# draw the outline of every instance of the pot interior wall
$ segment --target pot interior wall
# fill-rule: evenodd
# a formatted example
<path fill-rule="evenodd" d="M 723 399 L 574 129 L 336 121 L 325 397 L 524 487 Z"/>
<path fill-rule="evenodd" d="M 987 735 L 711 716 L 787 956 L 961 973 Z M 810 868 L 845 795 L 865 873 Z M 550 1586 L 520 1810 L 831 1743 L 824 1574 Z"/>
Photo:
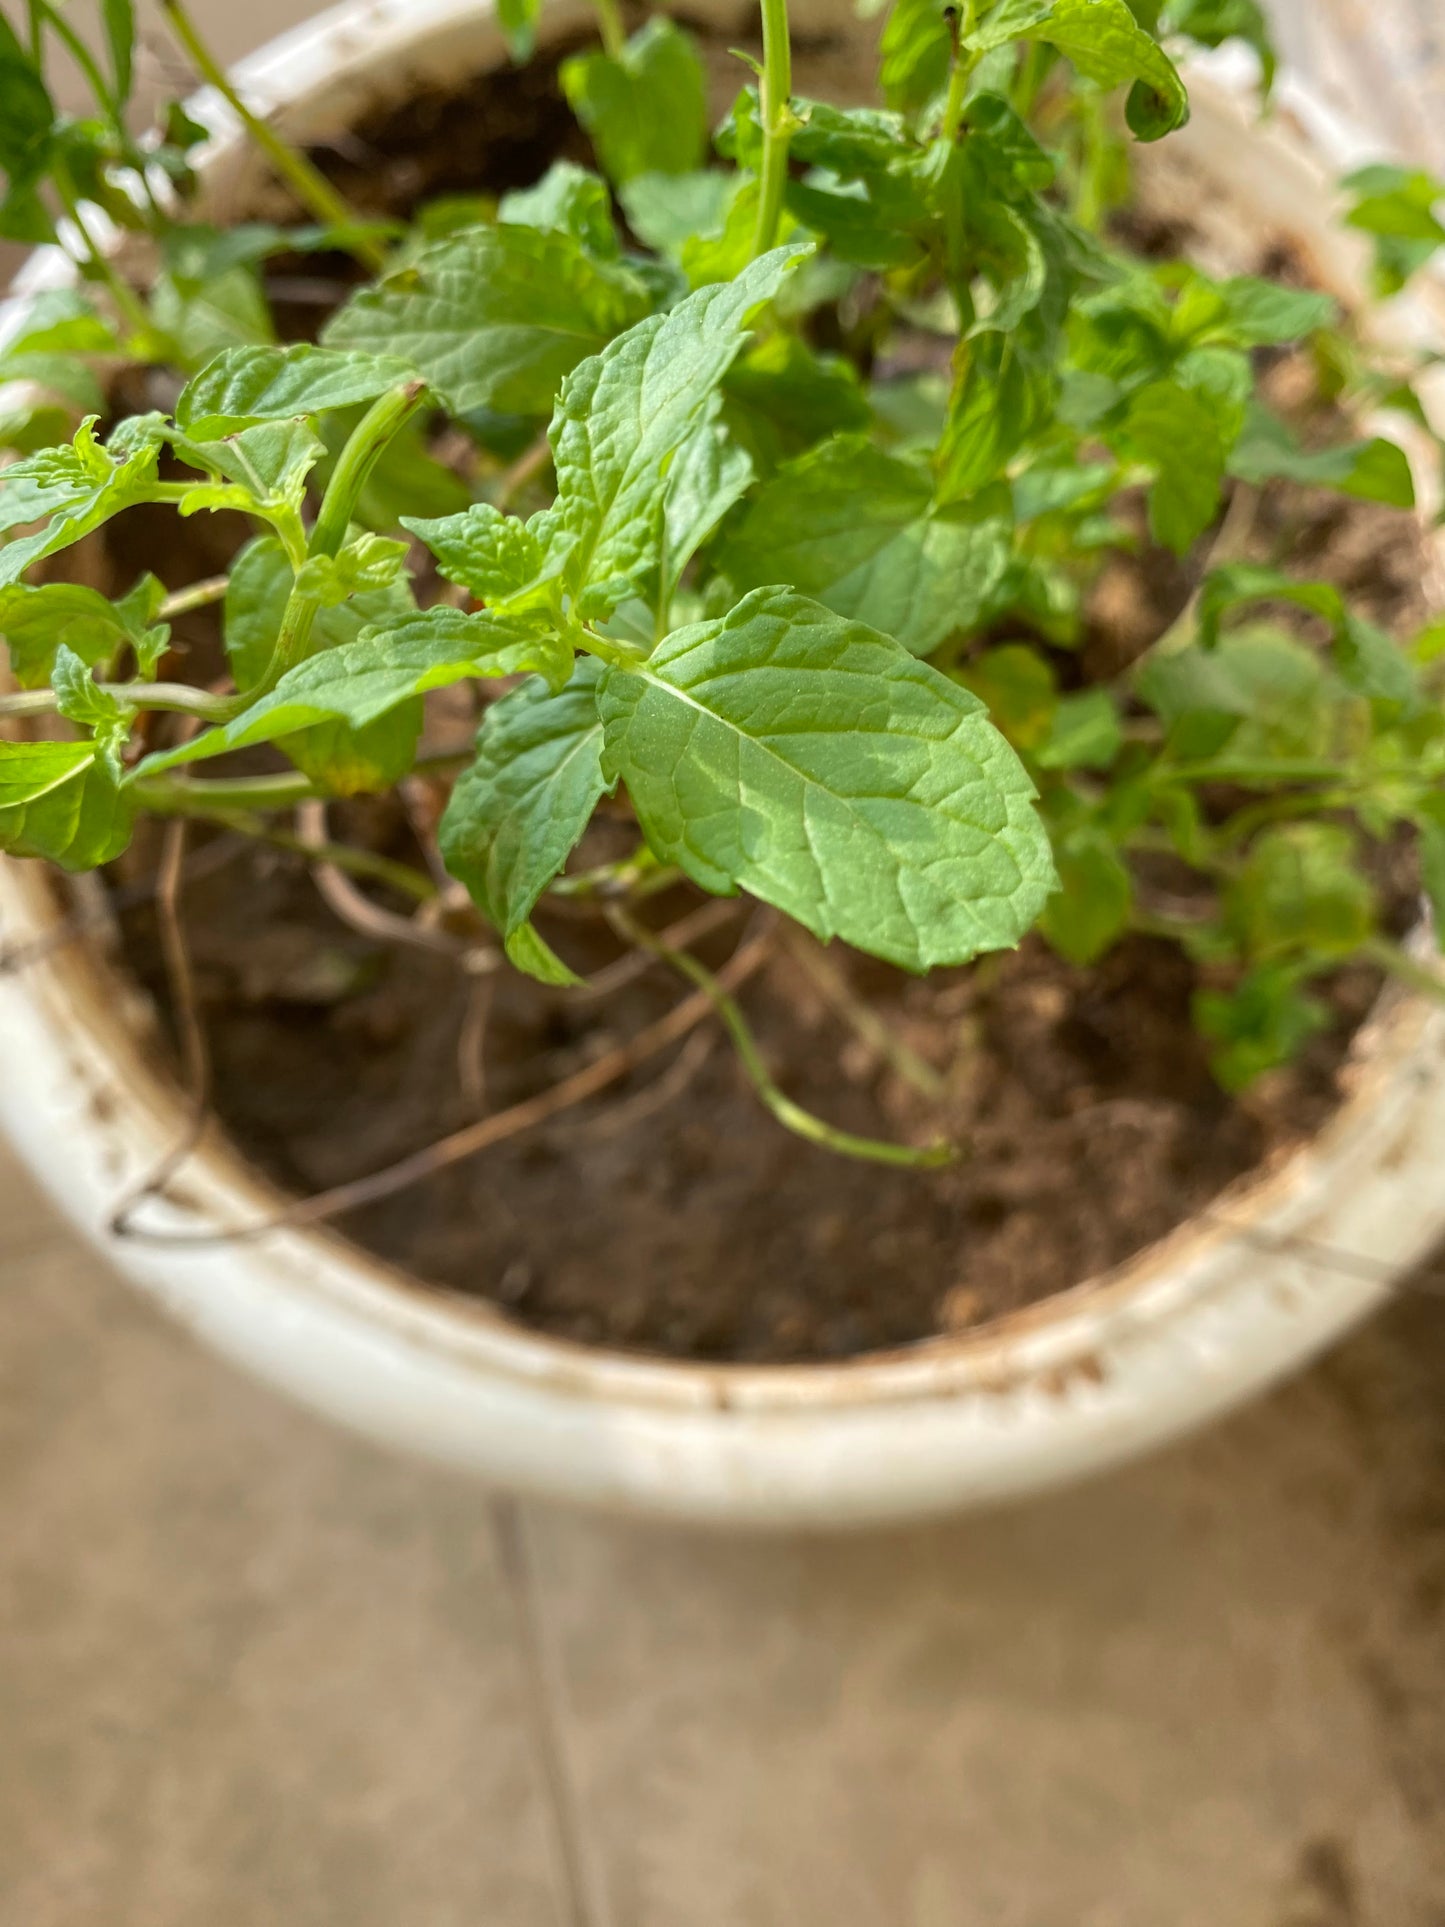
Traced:
<path fill-rule="evenodd" d="M 792 1139 L 763 1115 L 729 1052 L 703 1031 L 673 1060 L 643 1066 L 600 1101 L 342 1222 L 342 1230 L 382 1257 L 441 1287 L 477 1294 L 536 1328 L 569 1338 L 685 1358 L 774 1361 L 854 1356 L 977 1328 L 1122 1264 L 1256 1168 L 1277 1163 L 1327 1119 L 1347 1083 L 1351 1039 L 1378 989 L 1371 972 L 1343 971 L 1330 989 L 1334 1022 L 1297 1068 L 1242 1104 L 1215 1086 L 1189 1013 L 1197 975 L 1172 946 L 1137 938 L 1096 971 L 1069 968 L 1032 939 L 1019 954 L 919 984 L 857 958 L 779 946 L 747 998 L 770 1062 L 789 1091 L 849 1130 L 925 1138 L 942 1126 L 968 1153 L 946 1174 L 864 1170 Z M 302 871 L 240 852 L 188 888 L 186 908 L 223 1123 L 243 1151 L 289 1191 L 321 1190 L 411 1154 L 477 1112 L 525 1100 L 642 1029 L 676 1001 L 676 989 L 653 972 L 608 999 L 573 999 L 509 978 L 484 996 L 443 962 L 369 943 L 337 925 Z M 434 194 L 502 190 L 533 180 L 553 157 L 592 158 L 556 84 L 556 62 L 580 37 L 559 14 L 543 56 L 520 74 L 498 65 L 486 35 L 467 42 L 476 72 L 459 85 L 453 40 L 414 53 L 405 94 L 394 71 L 349 78 L 353 125 L 316 154 L 359 204 L 397 213 Z M 1196 157 L 1146 167 L 1137 232 L 1154 245 L 1196 245 L 1216 271 L 1312 272 L 1311 242 L 1261 223 Z M 1305 522 L 1312 563 L 1397 627 L 1418 615 L 1421 539 L 1407 518 L 1319 501 Z M 1120 567 L 1102 587 L 1081 661 L 1084 675 L 1112 675 L 1177 613 L 1191 587 L 1188 573 L 1155 556 L 1147 568 Z M 799 88 L 857 96 L 868 71 L 855 42 L 834 31 L 800 47 Z M 412 828 L 398 811 L 367 804 L 335 813 L 338 832 L 414 861 Z M 168 995 L 153 916 L 143 900 L 122 915 L 130 965 L 163 1011 Z M 617 960 L 598 930 L 560 919 L 548 936 L 590 972 Z M 731 19 L 706 35 L 715 105 L 721 110 L 738 80 Z M 130 522 L 109 557 L 120 576 L 155 563 L 156 527 Z M 859 1035 L 847 1012 L 863 1002 L 900 1047 L 892 1057 Z M 179 581 L 224 565 L 225 553 L 177 555 L 166 558 Z M 742 909 L 701 951 L 719 963 L 748 926 Z M 614 820 L 583 854 L 594 860 L 625 847 L 626 828 Z M 1383 878 L 1406 922 L 1413 881 L 1404 867 Z M 216 645 L 202 617 L 189 638 L 198 659 Z M 920 1061 L 938 1088 L 924 1101 L 907 1066 Z M 155 862 L 155 845 L 138 847 L 130 882 Z M 682 891 L 661 908 L 677 918 L 697 907 Z M 198 521 L 181 532 L 188 541 L 216 533 Z"/>

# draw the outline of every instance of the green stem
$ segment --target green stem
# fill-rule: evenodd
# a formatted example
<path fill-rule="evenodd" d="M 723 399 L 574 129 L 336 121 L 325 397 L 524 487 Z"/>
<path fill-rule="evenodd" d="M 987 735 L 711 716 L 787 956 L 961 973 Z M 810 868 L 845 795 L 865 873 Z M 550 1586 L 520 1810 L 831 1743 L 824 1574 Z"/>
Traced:
<path fill-rule="evenodd" d="M 1089 233 L 1099 233 L 1106 211 L 1105 185 L 1110 135 L 1106 106 L 1102 95 L 1082 90 L 1077 97 L 1081 129 L 1081 149 L 1074 195 L 1073 215 L 1076 222 Z"/>
<path fill-rule="evenodd" d="M 672 886 L 681 880 L 683 873 L 674 866 L 661 864 L 646 844 L 642 844 L 631 856 L 587 870 L 557 877 L 548 887 L 548 895 L 578 899 L 604 897 L 615 900 L 620 897 L 636 898 Z"/>
<path fill-rule="evenodd" d="M 788 176 L 788 155 L 793 123 L 791 108 L 791 52 L 786 0 L 761 0 L 763 67 L 760 86 L 763 148 L 757 216 L 752 251 L 754 258 L 767 252 L 776 242 Z"/>
<path fill-rule="evenodd" d="M 1129 913 L 1129 926 L 1136 932 L 1185 945 L 1208 926 L 1208 919 L 1203 917 L 1197 920 L 1180 917 L 1172 917 L 1135 906 Z"/>
<path fill-rule="evenodd" d="M 386 392 L 373 404 L 349 437 L 328 483 L 308 545 L 308 557 L 336 555 L 342 547 L 360 497 L 376 465 L 390 440 L 421 407 L 425 389 L 425 382 L 417 378 Z"/>
<path fill-rule="evenodd" d="M 56 699 L 53 692 L 47 689 L 0 694 L 0 717 L 8 718 L 50 714 L 56 713 Z"/>
<path fill-rule="evenodd" d="M 353 230 L 361 225 L 359 214 L 304 155 L 292 147 L 243 102 L 232 83 L 203 41 L 182 0 L 160 0 L 171 27 L 199 74 L 223 97 L 243 124 L 252 140 L 309 211 L 324 225 Z M 356 233 L 345 244 L 372 272 L 379 272 L 385 264 L 385 250 L 378 241 Z"/>
<path fill-rule="evenodd" d="M 1150 787 L 1159 788 L 1185 783 L 1222 782 L 1244 785 L 1278 783 L 1322 783 L 1336 785 L 1349 777 L 1350 771 L 1330 762 L 1282 759 L 1270 762 L 1200 762 L 1175 765 L 1161 764 L 1149 775 Z"/>
<path fill-rule="evenodd" d="M 603 636 L 590 628 L 579 628 L 571 635 L 575 645 L 583 647 L 609 666 L 624 669 L 635 669 L 646 660 L 645 652 L 635 645 Z"/>
<path fill-rule="evenodd" d="M 786 1096 L 773 1081 L 739 1005 L 713 974 L 690 953 L 667 946 L 650 930 L 618 907 L 609 911 L 609 919 L 620 936 L 668 963 L 706 995 L 728 1031 L 744 1069 L 766 1108 L 781 1124 L 804 1139 L 836 1153 L 865 1161 L 906 1168 L 937 1168 L 954 1160 L 954 1147 L 941 1142 L 921 1149 L 863 1137 L 833 1127 Z"/>
<path fill-rule="evenodd" d="M 213 695 L 181 684 L 99 683 L 102 692 L 140 709 L 188 714 L 206 721 L 225 722 L 237 713 L 237 699 Z M 0 696 L 0 716 L 8 717 L 57 713 L 57 698 L 52 690 L 43 689 Z"/>
<path fill-rule="evenodd" d="M 32 11 L 32 18 L 43 21 L 63 42 L 83 74 L 97 101 L 113 120 L 116 114 L 116 104 L 110 88 L 88 47 L 57 9 L 41 1 Z"/>
<path fill-rule="evenodd" d="M 155 482 L 148 485 L 143 499 L 146 503 L 178 505 L 196 489 L 204 485 L 204 478 L 198 476 L 191 480 Z"/>
<path fill-rule="evenodd" d="M 141 779 L 132 787 L 136 799 L 155 813 L 171 815 L 253 814 L 264 810 L 292 808 L 321 794 L 302 772 L 287 773 L 254 777 L 208 779 L 159 776 Z"/>
<path fill-rule="evenodd" d="M 615 60 L 620 58 L 626 45 L 626 34 L 617 0 L 594 0 L 594 8 L 605 53 Z"/>
<path fill-rule="evenodd" d="M 961 127 L 969 76 L 968 70 L 963 62 L 956 58 L 953 65 L 943 115 L 941 132 L 943 139 L 951 144 L 957 140 Z"/>
<path fill-rule="evenodd" d="M 152 333 L 152 325 L 142 301 L 121 275 L 86 223 L 74 186 L 63 167 L 57 165 L 52 172 L 52 181 L 65 212 L 76 230 L 84 247 L 89 268 L 103 282 L 118 310 L 132 329 L 141 334 Z"/>
<path fill-rule="evenodd" d="M 227 592 L 229 576 L 218 575 L 197 582 L 166 597 L 158 612 L 158 620 L 168 620 L 221 601 Z"/>
<path fill-rule="evenodd" d="M 1439 966 L 1431 967 L 1385 939 L 1371 939 L 1362 946 L 1362 954 L 1411 990 L 1439 1002 L 1445 1002 L 1445 978 Z"/>
<path fill-rule="evenodd" d="M 1245 843 L 1263 827 L 1298 816 L 1317 816 L 1325 812 L 1352 808 L 1369 794 L 1367 785 L 1334 789 L 1310 789 L 1273 796 L 1243 808 L 1217 826 L 1213 833 L 1220 843 L 1230 845 Z"/>
<path fill-rule="evenodd" d="M 1026 121 L 1030 120 L 1038 104 L 1039 98 L 1054 61 L 1054 50 L 1046 43 L 1038 41 L 1025 42 L 1022 59 L 1011 92 L 1011 103 L 1019 116 Z"/>
<path fill-rule="evenodd" d="M 976 57 L 964 49 L 963 43 L 973 31 L 976 9 L 975 0 L 963 0 L 963 4 L 955 10 L 952 17 L 953 51 L 949 86 L 944 109 L 941 129 L 942 137 L 951 143 L 957 140 L 961 128 L 969 83 L 976 63 Z"/>
<path fill-rule="evenodd" d="M 188 714 L 204 720 L 220 722 L 228 720 L 236 713 L 236 698 L 212 694 L 183 684 L 155 683 L 101 683 L 100 690 L 122 701 L 133 702 L 140 708 Z"/>
<path fill-rule="evenodd" d="M 329 482 L 307 546 L 307 557 L 334 556 L 343 545 L 361 493 L 388 442 L 421 405 L 426 384 L 416 379 L 386 393 L 375 402 L 353 432 L 341 454 Z M 305 656 L 319 605 L 316 598 L 293 588 L 286 605 L 272 656 L 261 682 L 249 693 L 248 701 L 271 690 L 283 675 Z"/>

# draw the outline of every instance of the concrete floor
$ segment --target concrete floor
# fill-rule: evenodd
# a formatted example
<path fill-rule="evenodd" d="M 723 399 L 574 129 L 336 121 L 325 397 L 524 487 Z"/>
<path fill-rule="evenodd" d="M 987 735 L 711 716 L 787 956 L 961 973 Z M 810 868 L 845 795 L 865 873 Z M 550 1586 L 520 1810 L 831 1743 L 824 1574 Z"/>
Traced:
<path fill-rule="evenodd" d="M 200 1352 L 86 1254 L 10 1164 L 0 1169 L 0 1927 L 809 1927 L 1443 1927 L 1445 1889 L 1445 1298 L 1419 1290 L 1298 1383 L 1194 1443 L 1087 1489 L 1006 1513 L 888 1535 L 779 1542 L 719 1539 L 496 1503 L 460 1479 L 399 1463 L 325 1427 Z"/>

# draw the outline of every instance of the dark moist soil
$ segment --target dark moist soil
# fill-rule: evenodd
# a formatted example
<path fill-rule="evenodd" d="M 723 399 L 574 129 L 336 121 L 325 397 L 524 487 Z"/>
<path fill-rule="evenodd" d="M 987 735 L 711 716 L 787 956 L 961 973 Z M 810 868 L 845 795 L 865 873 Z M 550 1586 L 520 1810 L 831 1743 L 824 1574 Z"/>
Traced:
<path fill-rule="evenodd" d="M 1189 1013 L 1199 974 L 1173 945 L 1135 937 L 1087 972 L 1061 962 L 1039 943 L 918 981 L 836 946 L 825 953 L 772 925 L 772 950 L 741 996 L 773 1074 L 789 1094 L 843 1129 L 922 1144 L 944 1133 L 964 1154 L 942 1172 L 859 1165 L 808 1145 L 769 1118 L 712 1021 L 590 1102 L 338 1223 L 354 1240 L 430 1283 L 487 1298 L 526 1324 L 563 1337 L 691 1359 L 783 1362 L 844 1357 L 968 1329 L 1117 1265 L 1317 1129 L 1339 1102 L 1351 1039 L 1379 990 L 1373 972 L 1345 970 L 1325 990 L 1333 1021 L 1298 1063 L 1233 1101 L 1214 1084 Z M 218 1113 L 240 1148 L 286 1189 L 306 1194 L 382 1168 L 474 1118 L 542 1091 L 635 1036 L 686 994 L 660 965 L 606 994 L 550 991 L 508 970 L 476 984 L 446 959 L 375 942 L 336 921 L 295 859 L 251 845 L 193 833 L 193 874 L 183 904 Z M 375 114 L 326 165 L 361 205 L 400 210 L 427 196 L 525 184 L 558 152 L 588 158 L 547 62 Z M 1419 542 L 1408 517 L 1296 491 L 1261 498 L 1256 538 L 1265 549 L 1286 533 L 1298 566 L 1329 574 L 1381 622 L 1402 626 L 1418 615 Z M 1116 675 L 1177 613 L 1192 585 L 1189 569 L 1160 557 L 1112 564 L 1094 596 L 1081 674 Z M 126 579 L 150 565 L 175 586 L 222 567 L 245 531 L 219 516 L 178 523 L 137 513 L 115 523 L 100 574 Z M 425 860 L 403 806 L 390 799 L 333 808 L 332 834 L 414 863 Z M 125 957 L 157 1006 L 158 1048 L 169 1049 L 169 1003 L 153 906 L 119 897 Z M 575 909 L 541 918 L 547 937 L 584 973 L 604 971 L 620 953 L 600 918 Z M 764 926 L 767 914 L 741 900 L 696 950 L 715 967 Z M 158 863 L 160 828 L 147 823 L 115 880 L 142 887 Z M 203 613 L 180 628 L 193 676 L 216 662 L 213 620 Z M 615 818 L 590 832 L 584 863 L 627 848 L 627 827 Z M 431 718 L 434 742 L 464 742 L 474 720 L 453 705 Z M 864 1038 L 844 1007 L 863 1002 L 895 1042 L 889 1056 Z M 702 901 L 682 888 L 649 907 L 659 927 Z M 938 1087 L 926 1098 L 898 1066 L 910 1052 Z M 1406 921 L 1411 884 L 1405 871 L 1381 878 Z M 320 316 L 304 304 L 285 316 L 296 334 L 314 331 Z"/>
<path fill-rule="evenodd" d="M 926 1101 L 860 1039 L 784 944 L 742 996 L 772 1071 L 788 1093 L 845 1129 L 928 1141 L 941 1127 L 967 1154 L 941 1173 L 864 1167 L 808 1145 L 767 1117 L 713 1025 L 694 1043 L 647 1064 L 611 1094 L 346 1220 L 341 1230 L 428 1281 L 490 1298 L 533 1326 L 572 1338 L 701 1359 L 784 1360 L 845 1356 L 969 1327 L 1109 1268 L 1165 1233 L 1237 1177 L 1318 1127 L 1334 1108 L 1349 1039 L 1377 991 L 1369 972 L 1344 972 L 1332 989 L 1336 1023 L 1297 1066 L 1234 1103 L 1213 1082 L 1188 1014 L 1195 973 L 1174 946 L 1137 938 L 1090 972 L 1065 966 L 1034 939 L 1016 953 L 920 982 L 835 947 L 827 959 L 902 1043 L 940 1073 L 945 1095 Z M 287 1188 L 304 1194 L 385 1166 L 478 1114 L 462 1093 L 460 1046 L 472 997 L 449 962 L 375 946 L 335 922 L 291 863 L 247 850 L 187 890 L 187 922 L 220 1115 L 243 1150 Z M 504 1108 L 572 1074 L 664 1014 L 681 993 L 657 968 L 609 998 L 549 992 L 510 972 L 493 978 L 485 1038 L 485 1108 Z M 145 905 L 123 917 L 128 956 L 147 989 L 166 998 L 152 912 Z M 577 965 L 596 969 L 618 953 L 595 925 L 550 919 L 547 932 Z M 698 951 L 718 965 L 756 913 L 740 902 L 731 925 Z M 370 839 L 406 852 L 406 834 L 385 835 L 373 813 Z M 692 897 L 679 891 L 658 913 L 681 914 Z"/>

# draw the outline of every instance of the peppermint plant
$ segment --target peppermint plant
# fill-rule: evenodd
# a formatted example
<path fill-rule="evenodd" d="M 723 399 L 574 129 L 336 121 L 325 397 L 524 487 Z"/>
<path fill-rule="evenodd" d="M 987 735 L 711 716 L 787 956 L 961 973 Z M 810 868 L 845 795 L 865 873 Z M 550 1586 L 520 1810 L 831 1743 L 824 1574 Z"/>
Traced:
<path fill-rule="evenodd" d="M 1198 1019 L 1232 1088 L 1287 1060 L 1326 1019 L 1316 982 L 1356 958 L 1434 984 L 1388 935 L 1371 850 L 1408 834 L 1434 902 L 1445 908 L 1445 628 L 1391 638 L 1320 581 L 1238 539 L 1251 504 L 1314 489 L 1408 510 L 1415 487 L 1402 449 L 1377 435 L 1318 436 L 1320 411 L 1367 404 L 1423 418 L 1410 365 L 1383 371 L 1327 296 L 1130 253 L 1109 218 L 1128 193 L 1128 143 L 1165 138 L 1189 113 L 1173 49 L 1240 34 L 1273 63 L 1253 0 L 896 0 L 880 33 L 879 104 L 842 108 L 794 91 L 785 0 L 764 0 L 754 80 L 710 133 L 700 49 L 662 15 L 628 38 L 610 3 L 600 10 L 601 45 L 562 64 L 561 85 L 593 147 L 597 172 L 561 161 L 525 191 L 424 205 L 408 225 L 360 222 L 266 147 L 316 223 L 298 243 L 349 247 L 370 272 L 337 303 L 317 343 L 280 341 L 255 267 L 279 246 L 274 233 L 201 236 L 198 300 L 209 246 L 246 271 L 250 317 L 226 338 L 156 298 L 168 271 L 104 305 L 67 293 L 31 305 L 0 366 L 49 392 L 52 412 L 0 478 L 0 615 L 16 691 L 0 701 L 16 732 L 0 745 L 0 850 L 84 871 L 116 859 L 142 815 L 197 818 L 278 840 L 296 806 L 389 789 L 417 769 L 428 693 L 471 684 L 483 719 L 439 822 L 438 854 L 513 967 L 567 993 L 576 969 L 537 921 L 553 893 L 599 895 L 645 947 L 635 905 L 671 882 L 755 898 L 811 931 L 918 973 L 1016 945 L 1031 931 L 1083 968 L 1134 931 L 1183 944 L 1202 966 Z M 229 510 L 251 527 L 223 578 L 168 591 L 149 574 L 114 598 L 67 578 L 66 557 L 115 516 L 157 503 L 183 517 Z M 1173 557 L 1189 600 L 1135 660 L 1087 673 L 1091 594 L 1110 565 L 1146 550 Z M 855 1154 L 907 1161 L 931 1156 L 818 1128 L 770 1086 L 738 1012 L 694 957 L 668 953 L 719 1000 L 762 1092 L 780 1118 Z M 169 624 L 208 601 L 218 605 L 229 680 L 219 689 L 185 682 Z M 170 409 L 108 419 L 101 377 L 118 356 L 170 370 Z M 599 873 L 575 857 L 596 811 L 627 807 L 635 848 Z M 1294 421 L 1268 404 L 1261 383 L 1284 355 L 1312 368 L 1314 412 Z M 51 161 L 1 154 L 20 207 L 38 205 Z M 536 6 L 507 0 L 500 11 L 517 59 L 532 54 Z M 397 867 L 331 845 L 329 856 L 396 888 Z M 162 265 L 193 227 L 167 213 L 155 229 Z M 214 67 L 175 0 L 168 9 L 203 73 Z M 61 441 L 52 418 L 78 397 L 96 404 Z M 1422 272 L 1429 249 L 1390 250 L 1390 274 Z M 224 759 L 266 746 L 270 772 L 232 771 Z M 12 34 L 7 86 L 38 57 Z"/>

